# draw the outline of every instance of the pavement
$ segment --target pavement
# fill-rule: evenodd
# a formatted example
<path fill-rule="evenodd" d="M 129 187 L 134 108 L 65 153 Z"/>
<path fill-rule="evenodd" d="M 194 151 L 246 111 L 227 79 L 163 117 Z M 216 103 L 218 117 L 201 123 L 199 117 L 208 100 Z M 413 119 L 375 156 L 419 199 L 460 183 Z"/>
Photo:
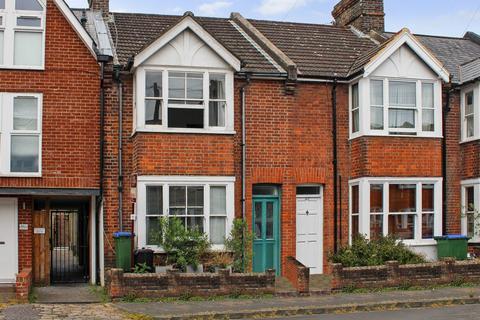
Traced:
<path fill-rule="evenodd" d="M 98 303 L 102 302 L 102 296 L 95 291 L 97 287 L 86 284 L 82 285 L 74 284 L 76 285 L 59 285 L 43 287 L 38 287 L 34 288 L 35 302 L 42 304 L 65 304 Z"/>

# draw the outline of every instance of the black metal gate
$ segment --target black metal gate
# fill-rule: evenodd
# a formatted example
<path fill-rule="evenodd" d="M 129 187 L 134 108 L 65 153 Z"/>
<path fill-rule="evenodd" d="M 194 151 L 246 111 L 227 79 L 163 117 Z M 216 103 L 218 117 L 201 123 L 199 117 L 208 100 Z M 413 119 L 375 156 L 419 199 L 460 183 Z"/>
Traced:
<path fill-rule="evenodd" d="M 59 209 L 55 210 L 51 210 L 51 280 L 52 284 L 67 283 L 79 283 L 88 281 L 88 216 L 84 210 L 78 209 L 74 209 L 62 210 Z"/>

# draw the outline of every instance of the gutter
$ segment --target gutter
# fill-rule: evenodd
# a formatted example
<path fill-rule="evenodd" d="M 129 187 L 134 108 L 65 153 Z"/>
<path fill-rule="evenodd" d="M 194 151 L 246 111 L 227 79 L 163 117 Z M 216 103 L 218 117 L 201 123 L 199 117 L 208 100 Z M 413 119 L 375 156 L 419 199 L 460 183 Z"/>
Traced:
<path fill-rule="evenodd" d="M 246 92 L 247 88 L 250 84 L 250 75 L 246 73 L 246 83 L 240 88 L 241 100 L 241 129 L 242 133 L 241 144 L 241 149 L 242 153 L 241 160 L 241 200 L 242 220 L 245 224 L 246 220 Z M 245 270 L 245 230 L 242 236 L 242 266 Z"/>
<path fill-rule="evenodd" d="M 334 234 L 334 253 L 337 253 L 338 249 L 338 168 L 337 131 L 337 83 L 336 78 L 333 83 L 332 90 L 332 131 L 333 153 L 333 184 L 334 218 Z"/>

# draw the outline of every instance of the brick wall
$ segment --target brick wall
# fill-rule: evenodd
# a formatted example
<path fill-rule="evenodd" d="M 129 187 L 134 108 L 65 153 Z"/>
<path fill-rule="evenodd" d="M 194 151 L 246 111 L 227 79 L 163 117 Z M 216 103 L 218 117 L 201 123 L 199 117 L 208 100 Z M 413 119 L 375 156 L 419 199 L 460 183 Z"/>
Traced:
<path fill-rule="evenodd" d="M 38 187 L 61 188 L 98 188 L 99 153 L 99 66 L 90 52 L 55 5 L 52 0 L 47 0 L 45 58 L 45 71 L 0 70 L 0 92 L 14 92 L 43 93 L 42 178 L 12 178 L 0 177 L 0 186 L 5 187 Z"/>
<path fill-rule="evenodd" d="M 384 15 L 385 17 L 383 0 L 341 0 L 334 8 L 332 14 L 335 19 L 336 24 L 343 26 L 352 25 L 367 34 L 371 29 L 379 32 L 383 32 L 385 28 Z"/>
<path fill-rule="evenodd" d="M 285 276 L 292 284 L 296 289 L 298 294 L 303 295 L 308 295 L 310 290 L 309 289 L 310 273 L 309 268 L 306 267 L 293 257 L 287 257 L 285 264 L 285 268 L 284 272 Z"/>
<path fill-rule="evenodd" d="M 462 180 L 471 179 L 480 177 L 480 140 L 470 142 L 461 144 L 460 148 L 461 150 L 460 154 L 462 159 Z"/>
<path fill-rule="evenodd" d="M 16 279 L 15 290 L 16 296 L 16 300 L 20 302 L 28 302 L 30 291 L 31 293 L 32 287 L 32 269 L 30 268 L 24 268 L 26 269 L 22 269 L 22 271 L 17 274 Z"/>
<path fill-rule="evenodd" d="M 440 262 L 412 265 L 400 265 L 395 261 L 387 262 L 385 266 L 363 267 L 343 268 L 341 264 L 333 264 L 333 271 L 332 290 L 338 290 L 356 288 L 379 288 L 409 286 L 427 286 L 452 283 L 457 282 L 467 282 L 478 283 L 480 280 L 480 263 L 478 260 L 460 261 L 456 261 L 452 259 L 447 259 Z"/>
<path fill-rule="evenodd" d="M 164 274 L 141 274 L 125 273 L 120 269 L 112 269 L 107 272 L 107 291 L 110 297 L 115 299 L 127 296 L 155 298 L 162 297 L 175 297 L 188 295 L 201 296 L 207 296 L 239 294 L 257 295 L 266 294 L 273 294 L 275 290 L 275 274 L 271 269 L 265 273 L 253 274 L 233 274 L 228 270 L 221 270 L 217 273 L 208 273 L 196 274 L 182 273 L 175 271 L 170 271 Z"/>

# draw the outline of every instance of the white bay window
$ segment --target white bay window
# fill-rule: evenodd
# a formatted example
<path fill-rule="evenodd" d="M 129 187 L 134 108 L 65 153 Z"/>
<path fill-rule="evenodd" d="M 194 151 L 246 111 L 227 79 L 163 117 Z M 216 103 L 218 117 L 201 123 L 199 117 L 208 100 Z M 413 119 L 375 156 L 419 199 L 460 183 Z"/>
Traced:
<path fill-rule="evenodd" d="M 175 217 L 181 221 L 185 228 L 198 230 L 207 234 L 215 250 L 223 247 L 224 241 L 229 234 L 234 217 L 234 177 L 167 177 L 143 176 L 138 178 L 137 219 L 137 233 L 140 246 L 158 247 L 159 222 L 162 217 Z"/>
<path fill-rule="evenodd" d="M 361 178 L 350 182 L 350 195 L 351 199 L 350 212 L 350 236 L 353 237 L 357 234 L 365 235 L 368 239 L 375 239 L 381 236 L 391 235 L 408 243 L 423 243 L 432 242 L 434 237 L 442 234 L 442 209 L 441 178 Z"/>
<path fill-rule="evenodd" d="M 45 20 L 45 6 L 43 1 L 35 0 L 5 0 L 0 2 L 0 67 L 23 69 L 42 69 L 44 65 Z"/>
<path fill-rule="evenodd" d="M 137 70 L 135 77 L 136 87 L 136 131 L 176 132 L 233 133 L 233 73 L 228 70 L 221 71 L 217 70 L 188 70 L 176 68 L 163 69 L 156 67 L 142 67 Z"/>
<path fill-rule="evenodd" d="M 462 188 L 461 192 L 462 208 L 462 234 L 467 235 L 470 239 L 471 242 L 480 242 L 480 178 L 475 179 L 467 180 L 461 182 Z"/>
<path fill-rule="evenodd" d="M 461 141 L 466 142 L 475 140 L 480 139 L 480 83 L 475 83 L 475 84 L 467 86 L 461 91 Z"/>
<path fill-rule="evenodd" d="M 40 94 L 8 93 L 0 93 L 0 175 L 7 176 L 40 176 L 41 172 L 41 125 L 42 97 Z"/>

